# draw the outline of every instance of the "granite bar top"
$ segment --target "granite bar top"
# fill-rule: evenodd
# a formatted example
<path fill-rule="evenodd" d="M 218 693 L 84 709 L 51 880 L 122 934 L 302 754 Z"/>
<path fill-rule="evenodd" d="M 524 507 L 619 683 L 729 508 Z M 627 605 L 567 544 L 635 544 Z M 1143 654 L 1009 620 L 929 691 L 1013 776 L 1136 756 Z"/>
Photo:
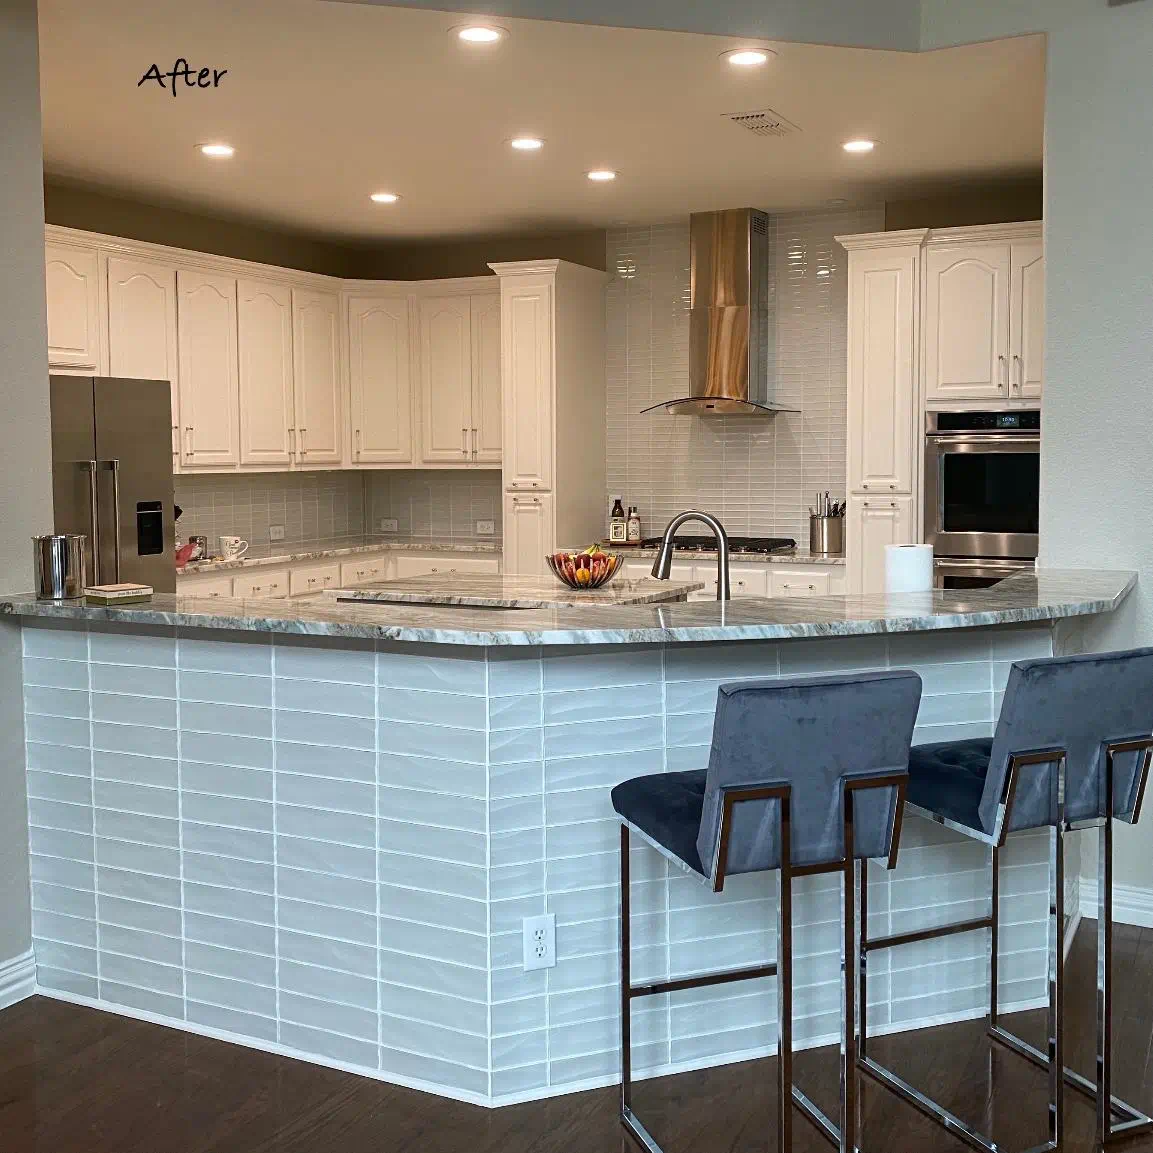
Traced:
<path fill-rule="evenodd" d="M 923 594 L 822 596 L 807 598 L 751 598 L 720 602 L 714 600 L 655 605 L 589 606 L 521 610 L 335 603 L 323 598 L 242 601 L 157 593 L 149 603 L 118 607 L 95 607 L 78 601 L 40 602 L 31 594 L 0 597 L 0 613 L 19 617 L 164 626 L 473 646 L 601 645 L 831 637 L 945 630 L 1054 620 L 1114 611 L 1137 583 L 1135 572 L 1082 569 L 1052 569 L 1015 575 L 990 588 L 977 590 L 938 590 Z"/>
<path fill-rule="evenodd" d="M 703 589 L 704 582 L 674 582 L 650 578 L 628 580 L 620 577 L 595 590 L 571 589 L 552 577 L 522 577 L 491 574 L 431 574 L 418 577 L 371 583 L 346 590 L 326 590 L 325 598 L 343 603 L 404 604 L 516 609 L 520 610 L 556 607 L 633 605 L 686 600 L 689 593 Z"/>
<path fill-rule="evenodd" d="M 178 575 L 189 576 L 215 572 L 254 568 L 272 565 L 297 563 L 371 553 L 400 551 L 419 552 L 465 552 L 498 556 L 502 550 L 501 540 L 412 538 L 389 536 L 353 536 L 322 540 L 256 545 L 238 559 L 213 558 L 208 560 L 192 562 L 178 571 Z"/>

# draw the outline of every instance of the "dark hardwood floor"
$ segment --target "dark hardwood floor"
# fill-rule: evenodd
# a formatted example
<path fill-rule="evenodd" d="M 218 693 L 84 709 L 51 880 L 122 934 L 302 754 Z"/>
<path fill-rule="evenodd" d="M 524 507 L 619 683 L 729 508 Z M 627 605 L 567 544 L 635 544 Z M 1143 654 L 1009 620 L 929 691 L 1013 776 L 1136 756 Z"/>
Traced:
<path fill-rule="evenodd" d="M 7 1153 L 569 1153 L 634 1149 L 618 1127 L 616 1091 L 608 1089 L 496 1110 L 485 1110 L 189 1034 L 39 997 L 0 1012 L 0 1152 Z M 987 1128 L 1011 1152 L 1037 1143 L 1045 1137 L 1046 1077 L 1019 1058 L 987 1043 L 980 1021 L 876 1040 L 872 1052 L 963 1116 Z M 765 1060 L 642 1083 L 635 1090 L 635 1107 L 670 1153 L 750 1153 L 775 1148 L 774 1061 Z M 1153 1107 L 1153 931 L 1118 926 L 1115 944 L 1116 1092 L 1142 1108 Z M 872 1153 L 951 1153 L 966 1147 L 865 1079 L 865 1149 Z M 1070 1062 L 1087 1075 L 1093 1071 L 1095 989 L 1092 922 L 1085 922 L 1074 945 L 1067 971 Z M 798 1081 L 830 1112 L 836 1101 L 836 1054 L 826 1049 L 797 1055 Z M 1092 1107 L 1083 1097 L 1068 1093 L 1068 1151 L 1089 1150 Z M 811 1153 L 831 1148 L 797 1115 L 796 1148 Z M 1038 1044 L 1044 1016 L 1024 1013 L 1012 1025 Z M 1126 1148 L 1153 1153 L 1153 1140 L 1130 1142 Z"/>

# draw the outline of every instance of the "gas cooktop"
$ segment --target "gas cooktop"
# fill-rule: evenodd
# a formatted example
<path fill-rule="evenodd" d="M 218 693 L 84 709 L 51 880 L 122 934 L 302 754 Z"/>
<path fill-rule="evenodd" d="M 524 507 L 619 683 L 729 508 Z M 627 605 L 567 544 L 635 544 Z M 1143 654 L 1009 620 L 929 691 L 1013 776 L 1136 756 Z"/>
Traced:
<path fill-rule="evenodd" d="M 730 553 L 754 554 L 759 553 L 767 554 L 788 551 L 796 547 L 795 539 L 787 538 L 744 536 L 729 536 Z M 674 551 L 716 551 L 716 541 L 713 536 L 694 536 L 676 535 L 673 543 Z M 655 537 L 642 540 L 641 548 L 660 548 L 663 538 Z"/>

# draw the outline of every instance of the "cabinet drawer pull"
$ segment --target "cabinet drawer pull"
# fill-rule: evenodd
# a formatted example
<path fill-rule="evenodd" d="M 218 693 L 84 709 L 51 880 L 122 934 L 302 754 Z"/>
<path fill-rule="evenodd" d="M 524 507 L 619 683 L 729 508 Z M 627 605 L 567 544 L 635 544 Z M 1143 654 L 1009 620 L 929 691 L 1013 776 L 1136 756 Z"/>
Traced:
<path fill-rule="evenodd" d="M 194 429 L 192 425 L 185 427 L 186 441 L 186 454 L 190 459 L 194 454 L 194 450 L 192 441 Z"/>
<path fill-rule="evenodd" d="M 299 453 L 302 456 L 307 455 L 306 438 L 307 429 L 304 427 L 299 428 L 299 440 L 300 444 Z"/>
<path fill-rule="evenodd" d="M 474 459 L 478 456 L 478 429 L 474 427 L 472 430 L 472 455 Z"/>
<path fill-rule="evenodd" d="M 1023 361 L 1020 355 L 1014 353 L 1013 357 L 1016 379 L 1016 388 L 1019 395 L 1022 393 L 1024 372 L 1023 367 Z"/>
<path fill-rule="evenodd" d="M 862 489 L 864 490 L 868 490 L 869 486 L 868 484 L 862 484 Z"/>
<path fill-rule="evenodd" d="M 998 383 L 1008 394 L 1009 388 L 1009 377 L 1007 360 L 1004 354 L 998 354 L 998 370 L 999 376 Z"/>
<path fill-rule="evenodd" d="M 467 456 L 468 454 L 467 440 L 468 436 L 468 431 L 467 427 L 462 427 L 462 436 L 461 449 L 462 455 Z"/>
<path fill-rule="evenodd" d="M 358 427 L 355 431 L 356 444 L 355 451 L 356 458 L 359 459 L 361 454 L 362 435 L 361 431 Z"/>

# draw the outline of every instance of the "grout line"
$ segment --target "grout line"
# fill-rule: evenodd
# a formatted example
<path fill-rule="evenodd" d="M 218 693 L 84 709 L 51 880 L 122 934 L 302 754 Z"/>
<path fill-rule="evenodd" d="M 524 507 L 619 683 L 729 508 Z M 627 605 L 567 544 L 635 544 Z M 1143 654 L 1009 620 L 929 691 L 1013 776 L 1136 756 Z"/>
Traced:
<path fill-rule="evenodd" d="M 271 730 L 272 805 L 273 930 L 276 1034 L 277 1043 L 281 1041 L 281 1013 L 280 1008 L 281 986 L 281 954 L 279 902 L 280 896 L 280 881 L 278 819 L 278 766 L 277 683 L 277 639 L 271 635 L 269 640 L 270 656 Z"/>
<path fill-rule="evenodd" d="M 186 923 L 184 830 L 182 772 L 183 764 L 183 735 L 181 723 L 181 707 L 180 690 L 181 678 L 180 659 L 181 635 L 177 628 L 175 640 L 176 728 L 177 816 L 181 936 L 181 982 L 182 1010 L 186 1020 L 188 1016 L 187 972 L 187 938 Z"/>

